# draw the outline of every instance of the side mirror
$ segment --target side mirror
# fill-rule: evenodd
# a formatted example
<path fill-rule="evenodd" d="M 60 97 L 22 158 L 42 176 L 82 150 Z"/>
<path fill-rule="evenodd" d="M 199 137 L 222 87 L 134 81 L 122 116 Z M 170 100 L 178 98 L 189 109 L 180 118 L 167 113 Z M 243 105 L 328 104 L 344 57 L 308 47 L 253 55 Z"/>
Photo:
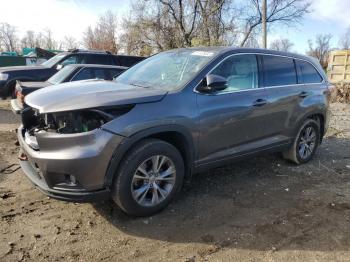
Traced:
<path fill-rule="evenodd" d="M 197 88 L 197 91 L 201 92 L 208 93 L 214 92 L 221 91 L 227 88 L 227 79 L 218 75 L 210 74 L 206 76 L 206 77 L 203 81 L 202 85 Z"/>
<path fill-rule="evenodd" d="M 63 67 L 63 65 L 62 64 L 58 64 L 56 67 L 57 70 L 61 70 Z"/>

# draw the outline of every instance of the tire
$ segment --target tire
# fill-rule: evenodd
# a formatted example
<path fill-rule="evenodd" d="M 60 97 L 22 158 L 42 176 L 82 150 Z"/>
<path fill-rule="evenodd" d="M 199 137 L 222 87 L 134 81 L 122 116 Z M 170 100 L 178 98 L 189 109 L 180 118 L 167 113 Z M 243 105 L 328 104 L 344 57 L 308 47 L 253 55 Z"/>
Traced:
<path fill-rule="evenodd" d="M 147 139 L 140 142 L 129 151 L 121 163 L 122 163 L 115 176 L 112 189 L 112 197 L 114 201 L 123 211 L 130 215 L 139 216 L 149 216 L 158 212 L 168 206 L 175 196 L 180 190 L 183 183 L 185 169 L 183 159 L 179 151 L 172 145 L 159 139 Z M 154 170 L 155 162 L 160 169 L 159 171 Z"/>
<path fill-rule="evenodd" d="M 291 147 L 287 151 L 283 152 L 283 157 L 288 160 L 297 164 L 302 164 L 306 163 L 312 159 L 319 145 L 320 141 L 320 126 L 318 122 L 312 119 L 307 119 L 302 125 L 299 129 Z M 306 132 L 309 132 L 309 129 L 313 131 L 315 136 L 313 145 L 311 148 L 312 142 L 305 143 L 306 139 L 305 138 Z M 302 154 L 306 152 L 309 154 Z M 304 148 L 303 145 L 301 145 L 304 144 Z"/>

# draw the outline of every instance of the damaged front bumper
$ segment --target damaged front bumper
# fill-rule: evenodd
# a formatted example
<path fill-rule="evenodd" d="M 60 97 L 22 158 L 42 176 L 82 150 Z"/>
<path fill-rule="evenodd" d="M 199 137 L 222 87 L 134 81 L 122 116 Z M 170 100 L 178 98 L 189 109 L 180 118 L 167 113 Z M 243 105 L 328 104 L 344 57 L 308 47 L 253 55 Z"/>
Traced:
<path fill-rule="evenodd" d="M 99 128 L 88 132 L 72 134 L 60 134 L 48 132 L 37 133 L 36 137 L 38 145 L 37 151 L 27 144 L 24 127 L 22 125 L 18 130 L 18 139 L 21 146 L 21 151 L 20 164 L 24 172 L 31 182 L 46 194 L 54 198 L 62 200 L 78 202 L 87 202 L 108 199 L 110 195 L 109 188 L 106 187 L 106 174 L 109 163 L 114 151 L 122 141 L 123 137 L 111 133 Z"/>

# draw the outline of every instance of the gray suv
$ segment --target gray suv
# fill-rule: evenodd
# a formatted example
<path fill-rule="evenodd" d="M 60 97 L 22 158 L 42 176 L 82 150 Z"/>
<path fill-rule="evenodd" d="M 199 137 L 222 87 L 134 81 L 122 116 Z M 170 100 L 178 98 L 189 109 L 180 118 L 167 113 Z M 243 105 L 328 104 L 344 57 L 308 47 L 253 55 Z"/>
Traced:
<path fill-rule="evenodd" d="M 184 180 L 190 178 L 192 174 L 246 157 L 267 152 L 283 152 L 284 157 L 298 164 L 306 163 L 313 157 L 326 131 L 329 119 L 328 106 L 332 88 L 319 64 L 311 58 L 299 55 L 268 50 L 215 47 L 211 48 L 177 49 L 155 55 L 139 63 L 123 73 L 113 82 L 96 81 L 74 82 L 41 89 L 28 95 L 25 101 L 29 106 L 22 114 L 22 124 L 18 131 L 18 138 L 21 146 L 20 161 L 23 170 L 27 176 L 41 191 L 57 199 L 75 201 L 91 201 L 112 198 L 126 213 L 139 216 L 151 215 L 166 207 L 180 189 Z"/>

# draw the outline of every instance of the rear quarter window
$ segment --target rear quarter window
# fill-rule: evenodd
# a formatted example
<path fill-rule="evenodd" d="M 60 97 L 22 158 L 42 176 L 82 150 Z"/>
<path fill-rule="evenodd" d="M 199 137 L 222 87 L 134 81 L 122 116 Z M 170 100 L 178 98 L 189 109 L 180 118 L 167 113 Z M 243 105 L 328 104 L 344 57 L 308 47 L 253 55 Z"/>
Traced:
<path fill-rule="evenodd" d="M 308 62 L 304 61 L 296 60 L 296 63 L 300 70 L 301 74 L 301 79 L 303 83 L 320 83 L 324 80 L 323 79 L 313 65 Z"/>
<path fill-rule="evenodd" d="M 276 86 L 289 85 L 297 84 L 297 77 L 295 69 L 294 62 L 292 58 L 268 55 L 263 55 L 262 57 L 263 59 L 264 71 L 264 86 L 268 87 L 272 86 Z"/>

